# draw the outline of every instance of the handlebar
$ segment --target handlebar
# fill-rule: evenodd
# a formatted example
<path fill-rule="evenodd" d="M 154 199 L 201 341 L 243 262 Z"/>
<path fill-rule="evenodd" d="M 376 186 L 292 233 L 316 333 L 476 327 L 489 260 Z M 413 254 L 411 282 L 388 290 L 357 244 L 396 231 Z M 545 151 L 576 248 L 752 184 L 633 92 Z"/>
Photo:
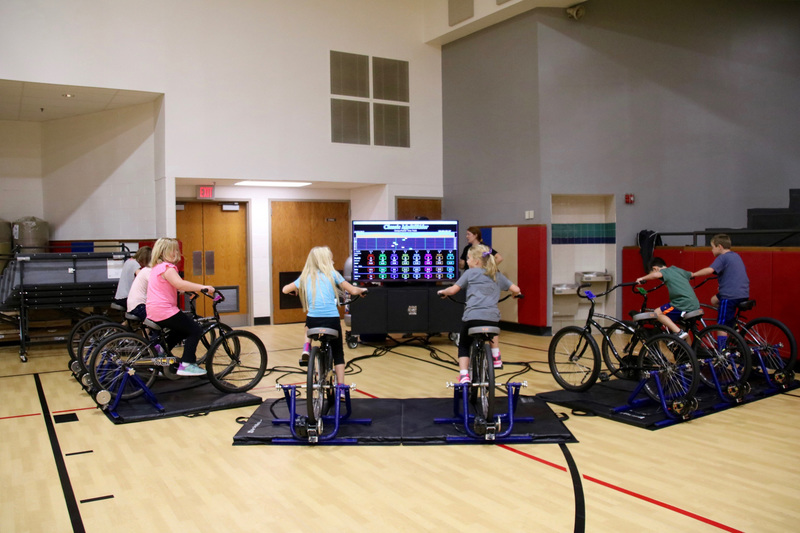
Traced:
<path fill-rule="evenodd" d="M 705 279 L 693 287 L 695 290 L 699 288 L 708 282 L 713 280 L 717 280 L 719 276 L 710 276 Z"/>
<path fill-rule="evenodd" d="M 499 299 L 498 302 L 499 303 L 508 299 L 512 297 L 516 299 L 520 299 L 525 296 L 521 293 L 518 294 L 510 293 L 505 296 Z M 448 299 L 454 302 L 465 306 L 467 302 L 458 300 L 449 295 L 440 294 L 440 299 Z"/>
<path fill-rule="evenodd" d="M 636 285 L 636 282 L 627 282 L 625 283 L 619 283 L 611 287 L 605 291 L 596 295 L 590 291 L 583 291 L 581 290 L 591 286 L 591 283 L 582 283 L 577 287 L 576 292 L 579 297 L 591 300 L 604 296 L 612 292 L 618 288 L 626 286 Z"/>

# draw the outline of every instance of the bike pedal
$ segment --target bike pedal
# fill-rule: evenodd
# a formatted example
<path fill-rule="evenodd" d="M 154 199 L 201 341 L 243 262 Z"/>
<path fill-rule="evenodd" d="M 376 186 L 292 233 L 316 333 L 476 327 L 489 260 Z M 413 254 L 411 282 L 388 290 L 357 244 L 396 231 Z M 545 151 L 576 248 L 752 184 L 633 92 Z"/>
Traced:
<path fill-rule="evenodd" d="M 177 363 L 177 359 L 173 357 L 156 357 L 158 358 L 153 358 L 152 363 L 153 365 L 158 366 L 168 367 L 172 365 Z"/>

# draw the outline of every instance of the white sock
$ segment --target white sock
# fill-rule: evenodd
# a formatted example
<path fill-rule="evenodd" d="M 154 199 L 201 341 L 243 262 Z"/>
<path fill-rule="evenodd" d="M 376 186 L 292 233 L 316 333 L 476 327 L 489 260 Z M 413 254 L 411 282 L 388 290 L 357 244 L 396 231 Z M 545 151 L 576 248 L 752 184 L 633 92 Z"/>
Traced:
<path fill-rule="evenodd" d="M 460 375 L 468 375 L 469 371 L 467 370 L 460 370 Z"/>
<path fill-rule="evenodd" d="M 499 348 L 493 348 L 491 349 L 492 353 L 492 356 L 495 357 L 495 358 L 500 356 L 500 352 Z"/>

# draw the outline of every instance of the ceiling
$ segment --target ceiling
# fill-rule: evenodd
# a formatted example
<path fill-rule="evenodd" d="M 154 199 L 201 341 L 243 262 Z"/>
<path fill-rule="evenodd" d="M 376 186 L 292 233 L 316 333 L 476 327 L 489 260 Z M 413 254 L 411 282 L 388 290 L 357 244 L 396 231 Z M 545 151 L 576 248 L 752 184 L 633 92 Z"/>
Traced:
<path fill-rule="evenodd" d="M 120 108 L 154 101 L 162 94 L 150 92 L 39 83 L 4 80 L 0 79 L 0 120 L 15 121 L 40 122 L 66 118 Z"/>

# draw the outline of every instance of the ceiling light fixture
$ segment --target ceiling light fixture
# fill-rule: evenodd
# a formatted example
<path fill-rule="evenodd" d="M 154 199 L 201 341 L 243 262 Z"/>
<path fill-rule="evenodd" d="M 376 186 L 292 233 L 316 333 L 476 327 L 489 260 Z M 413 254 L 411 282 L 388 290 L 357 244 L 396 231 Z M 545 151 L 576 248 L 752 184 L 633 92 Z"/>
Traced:
<path fill-rule="evenodd" d="M 70 93 L 66 93 L 61 95 L 64 97 L 67 98 L 72 98 L 76 95 Z"/>
<path fill-rule="evenodd" d="M 248 180 L 237 182 L 234 185 L 241 186 L 271 187 L 304 187 L 312 184 L 310 182 L 288 181 L 268 181 Z"/>

